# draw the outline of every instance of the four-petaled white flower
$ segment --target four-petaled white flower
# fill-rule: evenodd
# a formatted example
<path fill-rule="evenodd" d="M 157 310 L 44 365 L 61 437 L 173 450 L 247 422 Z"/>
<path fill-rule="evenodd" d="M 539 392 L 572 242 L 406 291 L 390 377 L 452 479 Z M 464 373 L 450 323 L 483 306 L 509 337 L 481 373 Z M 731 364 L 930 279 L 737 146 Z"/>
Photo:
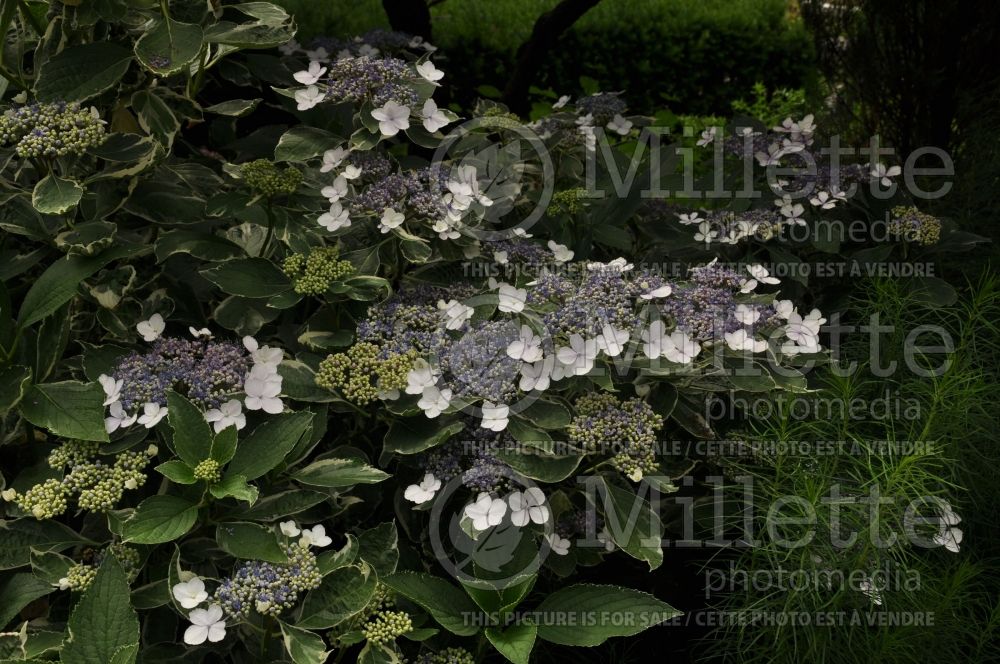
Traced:
<path fill-rule="evenodd" d="M 480 425 L 483 428 L 496 432 L 504 431 L 509 423 L 509 406 L 502 404 L 497 404 L 487 401 L 482 404 L 482 419 Z"/>
<path fill-rule="evenodd" d="M 933 539 L 934 543 L 945 547 L 949 552 L 958 553 L 960 550 L 960 544 L 963 538 L 963 531 L 956 527 L 961 521 L 961 517 L 953 510 L 949 504 L 945 503 L 941 508 L 940 523 L 944 528 L 934 535 Z"/>
<path fill-rule="evenodd" d="M 701 351 L 701 347 L 698 342 L 680 330 L 675 330 L 666 339 L 666 343 L 664 343 L 662 354 L 669 361 L 681 364 L 690 364 Z"/>
<path fill-rule="evenodd" d="M 422 358 L 418 358 L 413 364 L 407 375 L 407 385 L 404 392 L 411 395 L 422 394 L 427 387 L 435 385 L 438 379 L 438 375 L 427 361 Z"/>
<path fill-rule="evenodd" d="M 432 473 L 426 473 L 419 484 L 409 485 L 404 492 L 404 498 L 409 501 L 420 504 L 430 501 L 441 487 L 441 481 L 435 477 Z"/>
<path fill-rule="evenodd" d="M 310 110 L 321 102 L 325 96 L 324 92 L 314 85 L 309 85 L 306 89 L 297 90 L 294 94 L 294 98 L 297 104 L 297 110 L 302 111 Z"/>
<path fill-rule="evenodd" d="M 336 177 L 332 184 L 321 188 L 320 194 L 327 198 L 328 202 L 332 204 L 337 202 L 348 193 L 348 185 L 347 178 L 342 174 Z"/>
<path fill-rule="evenodd" d="M 223 640 L 226 635 L 226 626 L 222 607 L 218 604 L 212 604 L 206 609 L 195 609 L 188 615 L 192 625 L 185 630 L 183 638 L 186 645 L 200 645 L 207 640 L 214 643 Z"/>
<path fill-rule="evenodd" d="M 871 173 L 872 178 L 880 181 L 881 185 L 887 187 L 892 184 L 891 178 L 900 175 L 902 169 L 897 165 L 895 165 L 887 168 L 884 164 L 878 163 L 872 168 Z"/>
<path fill-rule="evenodd" d="M 815 196 L 810 199 L 810 203 L 814 206 L 820 207 L 822 209 L 834 209 L 839 199 L 835 197 L 830 193 L 825 191 L 821 191 Z"/>
<path fill-rule="evenodd" d="M 763 352 L 767 347 L 767 342 L 764 340 L 758 340 L 753 337 L 752 333 L 748 333 L 746 329 L 740 329 L 724 335 L 727 344 L 733 351 L 747 351 L 756 353 Z"/>
<path fill-rule="evenodd" d="M 499 301 L 498 308 L 501 312 L 510 313 L 518 313 L 524 310 L 527 297 L 527 289 L 519 289 L 512 285 L 505 283 L 501 283 L 498 291 Z"/>
<path fill-rule="evenodd" d="M 717 238 L 718 234 L 717 230 L 712 230 L 710 222 L 704 221 L 699 224 L 698 229 L 694 236 L 695 241 L 701 242 L 705 242 L 706 245 L 711 243 L 713 239 Z"/>
<path fill-rule="evenodd" d="M 819 334 L 821 323 L 816 319 L 803 318 L 799 313 L 794 311 L 787 317 L 787 324 L 784 329 L 785 336 L 799 346 L 803 347 L 808 352 L 815 352 L 819 350 Z"/>
<path fill-rule="evenodd" d="M 124 410 L 119 400 L 109 405 L 109 416 L 105 418 L 105 425 L 107 433 L 112 433 L 120 428 L 128 428 L 137 421 L 138 415 L 137 413 L 129 415 Z"/>
<path fill-rule="evenodd" d="M 595 339 L 596 347 L 600 350 L 604 352 L 610 357 L 616 357 L 622 353 L 631 335 L 627 329 L 617 329 L 609 324 L 605 324 L 601 331 Z"/>
<path fill-rule="evenodd" d="M 521 376 L 519 383 L 520 389 L 525 392 L 529 392 L 533 390 L 544 391 L 549 387 L 554 367 L 554 358 L 550 356 L 533 363 L 523 363 L 520 370 Z"/>
<path fill-rule="evenodd" d="M 663 353 L 666 342 L 665 326 L 662 320 L 657 320 L 652 322 L 641 334 L 642 345 L 641 346 L 643 352 L 646 357 L 653 359 L 660 357 Z"/>
<path fill-rule="evenodd" d="M 566 105 L 572 98 L 568 95 L 561 95 L 557 101 L 552 104 L 552 109 L 560 109 L 566 106 Z"/>
<path fill-rule="evenodd" d="M 440 389 L 432 385 L 423 390 L 421 397 L 418 401 L 418 406 L 428 418 L 436 418 L 445 410 L 449 407 L 453 394 L 451 389 Z"/>
<path fill-rule="evenodd" d="M 693 212 L 691 213 L 682 213 L 678 215 L 679 222 L 683 225 L 691 225 L 703 223 L 704 219 L 700 217 L 699 212 Z"/>
<path fill-rule="evenodd" d="M 304 547 L 313 546 L 322 548 L 332 544 L 332 539 L 326 534 L 325 527 L 321 524 L 317 524 L 310 529 L 302 528 L 299 544 Z"/>
<path fill-rule="evenodd" d="M 445 112 L 437 106 L 433 99 L 428 98 L 425 102 L 422 108 L 421 114 L 423 118 L 423 126 L 428 132 L 433 133 L 449 124 L 451 120 Z"/>
<path fill-rule="evenodd" d="M 399 104 L 393 100 L 389 100 L 386 104 L 371 111 L 371 116 L 378 121 L 380 131 L 383 136 L 390 137 L 395 136 L 400 130 L 404 131 L 409 128 L 409 124 L 410 108 Z"/>
<path fill-rule="evenodd" d="M 571 261 L 575 253 L 565 245 L 560 244 L 550 239 L 547 244 L 548 248 L 553 254 L 554 259 L 556 263 L 565 263 Z"/>
<path fill-rule="evenodd" d="M 108 406 L 120 400 L 120 395 L 124 382 L 122 379 L 116 380 L 112 377 L 101 373 L 98 379 L 106 395 L 103 405 Z"/>
<path fill-rule="evenodd" d="M 213 424 L 214 431 L 218 433 L 231 426 L 235 426 L 239 431 L 246 427 L 246 417 L 242 412 L 242 406 L 240 401 L 233 399 L 222 404 L 217 408 L 209 409 L 205 414 L 206 421 Z"/>
<path fill-rule="evenodd" d="M 148 429 L 157 425 L 167 414 L 167 408 L 156 403 L 151 402 L 143 404 L 143 414 L 138 417 L 138 423 L 143 425 Z"/>
<path fill-rule="evenodd" d="M 195 576 L 187 581 L 176 584 L 172 587 L 172 592 L 173 596 L 180 606 L 185 609 L 193 609 L 203 602 L 207 600 L 209 596 L 205 588 L 204 582 L 200 577 Z"/>
<path fill-rule="evenodd" d="M 351 221 L 348 210 L 344 208 L 340 202 L 333 202 L 328 212 L 322 214 L 318 219 L 319 225 L 331 232 L 333 232 L 351 225 Z"/>
<path fill-rule="evenodd" d="M 246 395 L 244 403 L 248 410 L 263 410 L 270 414 L 280 414 L 283 410 L 283 403 L 279 397 L 282 387 L 282 378 L 276 371 L 276 367 L 258 364 L 253 367 L 244 384 L 244 391 Z"/>
<path fill-rule="evenodd" d="M 142 336 L 144 341 L 151 342 L 157 340 L 165 329 L 165 322 L 163 318 L 159 313 L 154 313 L 148 320 L 139 322 L 136 327 L 138 332 Z"/>
<path fill-rule="evenodd" d="M 298 71 L 293 74 L 293 78 L 298 82 L 303 85 L 309 86 L 314 84 L 326 73 L 327 68 L 322 66 L 320 62 L 315 60 L 311 62 L 306 70 Z"/>
<path fill-rule="evenodd" d="M 280 348 L 276 348 L 268 346 L 260 346 L 258 342 L 251 336 L 244 336 L 242 342 L 247 351 L 251 353 L 252 358 L 255 365 L 266 365 L 272 367 L 273 371 L 269 371 L 266 373 L 275 373 L 283 358 L 283 350 Z"/>
<path fill-rule="evenodd" d="M 507 511 L 507 503 L 503 500 L 498 498 L 494 499 L 486 492 L 480 493 L 476 501 L 466 506 L 464 512 L 467 517 L 471 519 L 473 527 L 478 531 L 484 531 L 491 527 L 499 525 Z"/>
<path fill-rule="evenodd" d="M 696 141 L 697 145 L 703 147 L 708 145 L 714 141 L 718 132 L 718 128 L 713 126 L 705 130 L 701 133 L 701 137 Z"/>
<path fill-rule="evenodd" d="M 379 223 L 379 228 L 382 233 L 385 234 L 398 227 L 405 221 L 405 216 L 403 213 L 397 212 L 391 207 L 389 207 L 384 210 Z"/>
<path fill-rule="evenodd" d="M 620 114 L 616 114 L 611 121 L 607 122 L 607 128 L 623 136 L 627 135 L 631 130 L 633 126 L 632 122 Z"/>
<path fill-rule="evenodd" d="M 335 149 L 326 150 L 323 154 L 323 163 L 320 168 L 320 172 L 325 173 L 330 171 L 338 167 L 348 155 L 349 151 L 343 147 L 333 148 Z"/>
<path fill-rule="evenodd" d="M 294 520 L 279 522 L 279 528 L 281 532 L 285 537 L 292 538 L 298 537 L 300 535 L 301 531 Z"/>
<path fill-rule="evenodd" d="M 458 330 L 473 316 L 474 310 L 471 306 L 467 306 L 456 300 L 453 299 L 446 302 L 443 299 L 438 301 L 437 306 L 446 322 L 446 328 L 450 330 Z"/>
<path fill-rule="evenodd" d="M 556 352 L 556 356 L 561 365 L 568 368 L 567 375 L 585 375 L 593 368 L 597 353 L 597 345 L 595 340 L 586 340 L 579 334 L 572 334 L 569 339 L 570 346 L 559 347 Z"/>
<path fill-rule="evenodd" d="M 752 278 L 745 282 L 741 291 L 745 293 L 754 290 L 759 283 L 771 285 L 775 285 L 780 283 L 780 279 L 771 276 L 768 270 L 762 264 L 754 264 L 746 267 Z"/>
<path fill-rule="evenodd" d="M 533 363 L 542 359 L 543 353 L 540 336 L 536 335 L 529 325 L 521 325 L 518 339 L 514 340 L 507 346 L 506 353 L 510 358 L 528 363 Z"/>
<path fill-rule="evenodd" d="M 735 308 L 734 315 L 737 320 L 744 325 L 752 325 L 758 321 L 761 315 L 759 309 L 751 305 L 738 304 Z"/>
<path fill-rule="evenodd" d="M 200 329 L 190 326 L 189 329 L 190 334 L 197 339 L 201 337 L 212 338 L 213 334 L 209 328 L 200 328 Z"/>
<path fill-rule="evenodd" d="M 518 527 L 523 527 L 530 522 L 541 525 L 547 522 L 550 516 L 549 508 L 545 503 L 544 493 L 537 487 L 530 487 L 523 492 L 514 491 L 507 497 L 511 512 L 511 522 Z"/>
<path fill-rule="evenodd" d="M 444 72 L 436 68 L 435 64 L 432 61 L 428 60 L 415 66 L 416 70 L 419 75 L 429 82 L 435 83 L 444 77 Z"/>
<path fill-rule="evenodd" d="M 640 298 L 646 300 L 650 300 L 669 296 L 672 292 L 672 287 L 668 284 L 664 285 L 640 295 Z"/>
<path fill-rule="evenodd" d="M 551 551 L 557 555 L 564 556 L 568 554 L 571 544 L 569 540 L 560 536 L 560 535 L 554 532 L 544 535 L 549 544 Z"/>

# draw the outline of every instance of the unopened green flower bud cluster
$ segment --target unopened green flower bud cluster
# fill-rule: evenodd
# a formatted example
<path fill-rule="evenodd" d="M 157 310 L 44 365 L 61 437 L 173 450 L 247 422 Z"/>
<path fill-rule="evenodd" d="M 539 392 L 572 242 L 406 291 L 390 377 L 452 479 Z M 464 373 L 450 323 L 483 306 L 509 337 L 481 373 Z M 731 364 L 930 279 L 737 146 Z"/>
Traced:
<path fill-rule="evenodd" d="M 387 643 L 413 630 L 412 620 L 406 612 L 400 611 L 383 610 L 376 613 L 374 617 L 363 626 L 362 631 L 366 639 L 371 642 L 377 644 Z"/>
<path fill-rule="evenodd" d="M 339 260 L 339 248 L 334 246 L 315 248 L 307 254 L 296 253 L 288 256 L 283 263 L 283 269 L 286 275 L 292 279 L 295 292 L 304 295 L 318 296 L 324 294 L 332 283 L 340 280 L 354 272 L 354 265 L 348 260 Z"/>
<path fill-rule="evenodd" d="M 475 660 L 473 656 L 469 651 L 459 647 L 448 647 L 436 653 L 425 653 L 421 655 L 415 660 L 415 664 L 475 664 Z"/>
<path fill-rule="evenodd" d="M 0 118 L 0 144 L 14 144 L 17 155 L 22 158 L 59 157 L 70 154 L 79 155 L 84 153 L 87 149 L 101 144 L 105 137 L 104 123 L 95 109 L 83 109 L 78 103 L 55 102 L 51 103 L 35 103 L 6 110 Z"/>
<path fill-rule="evenodd" d="M 336 643 L 342 637 L 350 632 L 360 629 L 378 613 L 395 608 L 395 598 L 392 590 L 382 582 L 377 582 L 374 593 L 365 608 L 360 611 L 349 619 L 333 628 L 328 634 L 331 643 Z"/>
<path fill-rule="evenodd" d="M 890 234 L 909 242 L 914 242 L 926 246 L 935 244 L 939 241 L 942 227 L 940 220 L 929 214 L 922 212 L 913 206 L 897 206 L 892 209 L 888 229 Z"/>
<path fill-rule="evenodd" d="M 663 417 L 655 412 L 645 401 L 635 398 L 621 401 L 611 393 L 595 392 L 581 395 L 575 403 L 577 414 L 566 429 L 570 441 L 589 453 L 607 450 L 613 452 L 612 464 L 626 476 L 635 479 L 656 471 L 656 432 L 663 427 Z"/>
<path fill-rule="evenodd" d="M 240 168 L 240 174 L 246 184 L 254 193 L 267 198 L 295 193 L 302 181 L 302 173 L 295 167 L 278 168 L 271 160 L 259 159 L 243 164 Z"/>
<path fill-rule="evenodd" d="M 391 354 L 385 359 L 380 359 L 378 346 L 368 342 L 354 344 L 346 353 L 339 353 L 331 355 L 321 362 L 315 379 L 316 385 L 331 391 L 338 391 L 348 400 L 359 405 L 365 405 L 377 399 L 381 394 L 405 388 L 407 384 L 407 377 L 417 357 L 417 353 L 413 349 L 401 354 Z"/>
<path fill-rule="evenodd" d="M 68 509 L 70 498 L 74 497 L 79 508 L 87 511 L 106 512 L 114 508 L 126 490 L 136 489 L 146 482 L 144 470 L 157 451 L 154 445 L 140 452 L 126 451 L 115 455 L 113 463 L 109 464 L 98 458 L 98 444 L 92 441 L 68 441 L 49 454 L 48 464 L 56 470 L 69 469 L 62 479 L 51 478 L 33 486 L 23 493 L 10 489 L 3 492 L 3 498 L 9 502 L 16 502 L 22 510 L 30 513 L 38 519 L 49 519 L 60 515 Z"/>
<path fill-rule="evenodd" d="M 553 216 L 562 213 L 574 215 L 584 210 L 585 206 L 583 201 L 586 197 L 586 190 L 582 188 L 574 188 L 553 193 L 551 201 L 547 210 L 547 215 Z"/>
<path fill-rule="evenodd" d="M 220 481 L 222 476 L 221 469 L 219 462 L 213 459 L 206 459 L 197 464 L 194 469 L 193 474 L 196 479 L 206 481 L 212 483 Z"/>
<path fill-rule="evenodd" d="M 130 584 L 138 575 L 141 565 L 141 557 L 138 550 L 118 542 L 112 544 L 100 552 L 92 552 L 85 556 L 86 560 L 75 564 L 68 569 L 67 574 L 59 583 L 62 588 L 80 592 L 85 591 L 93 581 L 101 564 L 108 555 L 114 556 L 121 566 L 126 575 L 127 580 Z"/>

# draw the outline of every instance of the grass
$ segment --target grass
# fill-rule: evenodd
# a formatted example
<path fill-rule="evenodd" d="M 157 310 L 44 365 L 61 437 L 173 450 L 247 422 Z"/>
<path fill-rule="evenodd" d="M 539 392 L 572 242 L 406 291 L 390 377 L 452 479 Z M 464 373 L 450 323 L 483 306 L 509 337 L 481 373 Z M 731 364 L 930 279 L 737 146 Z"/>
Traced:
<path fill-rule="evenodd" d="M 1000 502 L 1000 449 L 996 444 L 1000 421 L 994 397 L 1000 354 L 1000 278 L 988 277 L 971 287 L 965 299 L 950 307 L 930 309 L 908 297 L 900 281 L 879 280 L 864 284 L 851 309 L 859 322 L 878 312 L 883 325 L 892 325 L 897 331 L 884 336 L 878 357 L 881 364 L 906 361 L 906 334 L 919 325 L 939 325 L 950 333 L 955 345 L 948 368 L 937 377 L 921 377 L 904 370 L 886 378 L 863 371 L 848 377 L 829 376 L 819 396 L 829 399 L 875 399 L 887 389 L 920 406 L 913 417 L 793 417 L 789 409 L 780 409 L 770 418 L 749 421 L 745 437 L 749 443 L 845 440 L 855 445 L 854 453 L 803 455 L 777 454 L 727 461 L 728 474 L 754 476 L 756 515 L 783 496 L 803 497 L 820 517 L 816 538 L 798 550 L 777 546 L 769 539 L 732 557 L 732 565 L 751 574 L 776 570 L 837 571 L 892 569 L 916 577 L 917 584 L 895 581 L 883 592 L 881 608 L 852 587 L 739 590 L 717 599 L 720 610 L 793 615 L 843 614 L 864 616 L 885 612 L 898 615 L 919 613 L 932 616 L 933 626 L 846 626 L 729 625 L 716 629 L 705 643 L 706 657 L 728 662 L 915 663 L 947 659 L 960 653 L 973 662 L 988 662 L 1000 633 L 997 519 Z M 884 508 L 877 523 L 880 532 L 902 532 L 903 508 L 914 497 L 937 496 L 947 499 L 961 516 L 965 536 L 960 554 L 902 546 L 875 548 L 863 534 L 854 546 L 834 547 L 826 530 L 831 510 L 822 502 L 835 482 L 844 496 L 862 497 L 874 485 L 897 502 Z M 879 442 L 934 441 L 935 453 L 886 453 L 876 448 Z M 842 508 L 843 528 L 866 533 L 871 521 L 868 509 Z M 845 350 L 848 358 L 864 361 L 868 356 L 869 340 L 856 337 Z M 935 366 L 941 358 L 917 355 L 917 362 Z"/>

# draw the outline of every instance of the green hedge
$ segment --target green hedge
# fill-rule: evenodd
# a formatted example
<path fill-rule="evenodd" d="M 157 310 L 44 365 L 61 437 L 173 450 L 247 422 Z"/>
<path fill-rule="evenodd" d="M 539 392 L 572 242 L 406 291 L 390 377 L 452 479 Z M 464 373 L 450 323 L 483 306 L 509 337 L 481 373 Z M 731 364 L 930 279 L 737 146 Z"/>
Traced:
<path fill-rule="evenodd" d="M 764 82 L 768 88 L 808 86 L 814 71 L 811 41 L 800 21 L 787 18 L 786 0 L 604 0 L 563 36 L 560 48 L 539 65 L 537 85 L 563 93 L 580 94 L 580 77 L 594 78 L 602 90 L 629 90 L 627 100 L 634 111 L 650 112 L 667 104 L 675 110 L 697 114 L 728 113 L 732 99 L 745 96 L 756 81 Z M 448 60 L 442 64 L 455 88 L 471 89 L 484 84 L 503 89 L 517 46 L 529 35 L 535 18 L 558 0 L 447 0 L 434 7 L 434 40 Z M 375 27 L 388 27 L 379 1 L 338 0 L 321 4 L 299 0 L 285 0 L 281 3 L 296 12 L 303 41 L 318 35 L 347 36 Z"/>

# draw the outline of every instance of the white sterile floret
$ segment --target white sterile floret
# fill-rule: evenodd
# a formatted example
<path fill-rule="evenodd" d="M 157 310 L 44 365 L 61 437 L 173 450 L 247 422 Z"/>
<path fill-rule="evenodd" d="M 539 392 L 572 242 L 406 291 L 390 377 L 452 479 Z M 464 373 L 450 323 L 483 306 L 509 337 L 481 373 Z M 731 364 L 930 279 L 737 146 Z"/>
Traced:
<path fill-rule="evenodd" d="M 509 422 L 509 406 L 502 404 L 496 404 L 487 401 L 483 403 L 482 409 L 482 416 L 481 427 L 495 432 L 503 431 L 507 426 Z"/>
<path fill-rule="evenodd" d="M 410 109 L 390 99 L 386 104 L 371 111 L 371 116 L 378 121 L 381 134 L 386 137 L 391 137 L 396 135 L 400 131 L 404 131 L 410 127 L 409 123 Z"/>
<path fill-rule="evenodd" d="M 491 527 L 499 525 L 507 511 L 507 504 L 503 499 L 493 498 L 486 492 L 480 494 L 475 502 L 470 504 L 465 507 L 464 513 L 472 522 L 473 527 L 478 531 L 484 531 Z"/>
<path fill-rule="evenodd" d="M 536 335 L 529 325 L 522 325 L 517 339 L 513 341 L 507 346 L 506 353 L 508 357 L 528 363 L 533 363 L 542 359 L 543 353 L 541 345 L 542 341 L 540 336 Z"/>
<path fill-rule="evenodd" d="M 159 338 L 165 329 L 165 322 L 163 318 L 159 313 L 155 313 L 147 320 L 139 322 L 136 326 L 137 330 L 145 342 L 152 342 Z"/>
<path fill-rule="evenodd" d="M 246 417 L 242 412 L 242 406 L 239 400 L 232 399 L 220 405 L 219 408 L 209 409 L 205 414 L 206 421 L 213 424 L 215 432 L 218 433 L 231 426 L 235 426 L 239 431 L 246 427 Z"/>
<path fill-rule="evenodd" d="M 453 392 L 449 389 L 440 389 L 435 386 L 429 386 L 424 389 L 418 402 L 418 406 L 428 418 L 436 418 L 445 410 L 449 407 Z"/>
<path fill-rule="evenodd" d="M 209 595 L 205 588 L 204 582 L 200 577 L 195 576 L 187 581 L 175 584 L 172 588 L 172 593 L 174 598 L 183 609 L 192 609 L 208 599 Z"/>
<path fill-rule="evenodd" d="M 549 508 L 545 503 L 544 493 L 537 487 L 530 487 L 523 492 L 514 491 L 507 497 L 511 512 L 511 522 L 518 527 L 523 527 L 530 522 L 541 525 L 547 522 L 550 516 Z"/>
<path fill-rule="evenodd" d="M 309 546 L 315 546 L 320 548 L 328 546 L 332 543 L 332 539 L 326 534 L 325 528 L 322 524 L 317 524 L 310 529 L 302 528 L 301 535 L 299 542 L 300 546 L 308 547 Z"/>
<path fill-rule="evenodd" d="M 441 481 L 435 477 L 432 473 L 426 473 L 420 483 L 409 485 L 404 492 L 404 498 L 409 501 L 420 504 L 430 501 L 441 487 Z"/>
<path fill-rule="evenodd" d="M 186 645 L 199 645 L 207 641 L 215 643 L 225 638 L 226 634 L 224 615 L 222 607 L 218 604 L 212 604 L 206 609 L 194 609 L 188 616 L 192 624 L 185 631 L 183 638 Z"/>
<path fill-rule="evenodd" d="M 498 295 L 499 299 L 498 308 L 501 312 L 510 313 L 518 313 L 524 310 L 527 297 L 527 289 L 519 289 L 512 285 L 505 283 L 499 285 Z"/>

